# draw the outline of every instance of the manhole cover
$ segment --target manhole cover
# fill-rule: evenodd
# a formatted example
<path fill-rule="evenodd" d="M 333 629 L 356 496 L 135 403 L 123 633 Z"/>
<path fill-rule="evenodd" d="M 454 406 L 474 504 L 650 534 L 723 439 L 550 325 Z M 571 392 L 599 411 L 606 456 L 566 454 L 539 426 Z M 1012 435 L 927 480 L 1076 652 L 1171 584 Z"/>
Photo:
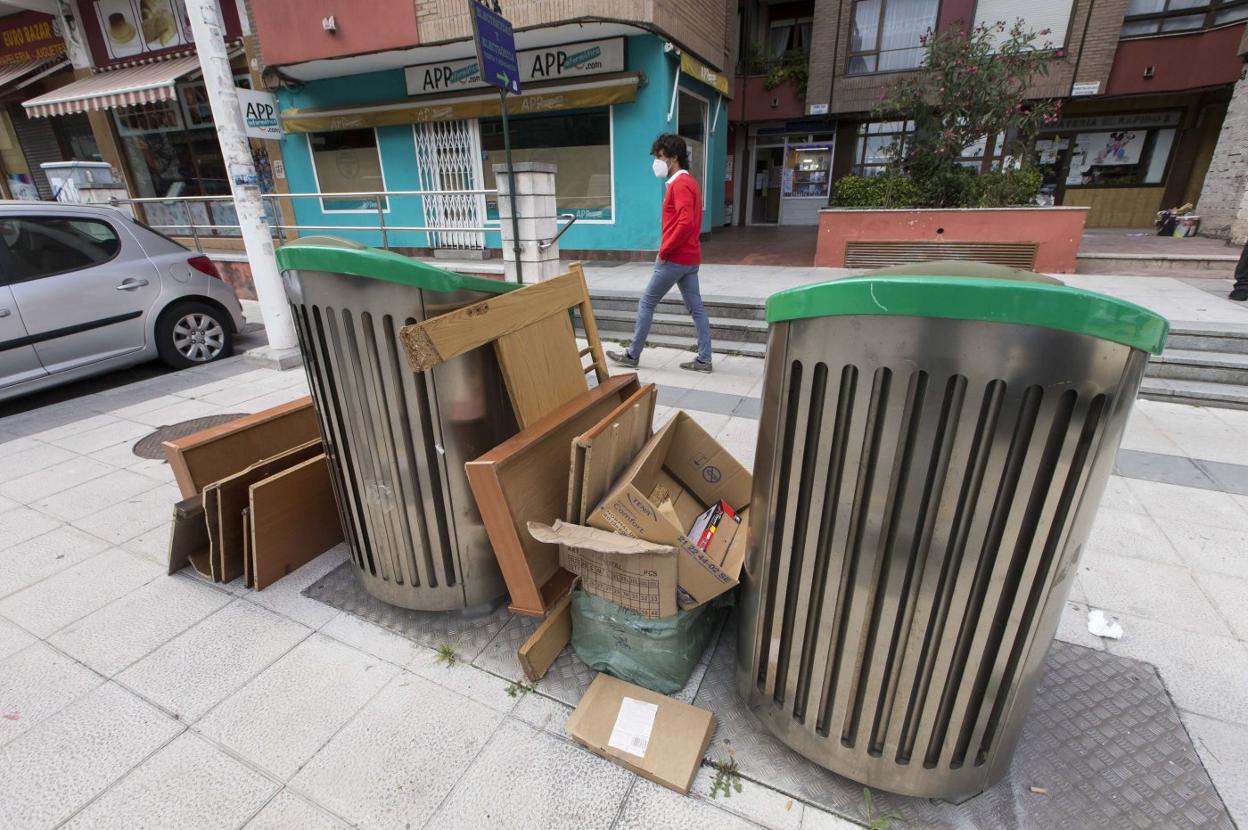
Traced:
<path fill-rule="evenodd" d="M 230 413 L 187 420 L 176 424 L 163 426 L 139 440 L 133 447 L 133 452 L 136 456 L 147 459 L 166 460 L 163 442 L 179 438 L 244 417 L 247 413 Z"/>

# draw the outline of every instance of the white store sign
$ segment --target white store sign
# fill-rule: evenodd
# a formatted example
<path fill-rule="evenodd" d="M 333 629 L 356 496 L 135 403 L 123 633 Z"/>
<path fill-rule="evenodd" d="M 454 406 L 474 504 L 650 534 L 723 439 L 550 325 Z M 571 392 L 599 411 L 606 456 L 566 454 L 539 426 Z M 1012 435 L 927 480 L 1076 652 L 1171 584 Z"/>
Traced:
<path fill-rule="evenodd" d="M 238 88 L 236 90 L 240 109 L 244 117 L 246 135 L 253 138 L 279 140 L 283 135 L 278 116 L 278 103 L 275 95 L 267 92 Z"/>
<path fill-rule="evenodd" d="M 624 37 L 518 51 L 518 58 L 522 84 L 623 71 L 625 67 Z M 405 67 L 407 93 L 414 96 L 478 88 L 488 86 L 481 80 L 477 58 L 467 58 Z"/>

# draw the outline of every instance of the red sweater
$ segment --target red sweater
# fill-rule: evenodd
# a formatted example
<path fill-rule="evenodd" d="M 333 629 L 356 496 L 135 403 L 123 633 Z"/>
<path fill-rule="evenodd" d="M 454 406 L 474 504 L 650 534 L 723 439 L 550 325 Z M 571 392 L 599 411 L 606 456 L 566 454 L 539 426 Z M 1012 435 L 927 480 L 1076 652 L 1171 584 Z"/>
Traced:
<path fill-rule="evenodd" d="M 663 260 L 683 265 L 698 265 L 701 259 L 700 234 L 702 219 L 702 197 L 699 186 L 691 174 L 681 172 L 667 184 L 662 208 L 661 241 L 658 257 Z"/>

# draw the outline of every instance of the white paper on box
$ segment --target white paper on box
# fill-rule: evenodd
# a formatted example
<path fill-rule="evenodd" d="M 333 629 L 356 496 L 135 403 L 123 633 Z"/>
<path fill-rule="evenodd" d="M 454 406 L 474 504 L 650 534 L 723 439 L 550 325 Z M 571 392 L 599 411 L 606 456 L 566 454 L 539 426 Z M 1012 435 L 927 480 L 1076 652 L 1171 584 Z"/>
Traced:
<path fill-rule="evenodd" d="M 607 746 L 640 757 L 645 756 L 658 709 L 656 704 L 623 696 L 618 714 Z"/>

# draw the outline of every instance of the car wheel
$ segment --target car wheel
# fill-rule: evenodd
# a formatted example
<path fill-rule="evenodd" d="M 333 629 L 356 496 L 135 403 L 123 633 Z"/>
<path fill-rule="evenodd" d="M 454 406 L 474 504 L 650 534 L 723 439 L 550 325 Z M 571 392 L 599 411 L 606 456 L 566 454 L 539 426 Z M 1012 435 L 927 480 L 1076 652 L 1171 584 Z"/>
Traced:
<path fill-rule="evenodd" d="M 172 306 L 163 313 L 156 326 L 157 348 L 160 359 L 169 366 L 180 369 L 212 362 L 232 354 L 233 334 L 228 316 L 220 310 L 205 303 L 193 302 L 181 302 Z"/>

